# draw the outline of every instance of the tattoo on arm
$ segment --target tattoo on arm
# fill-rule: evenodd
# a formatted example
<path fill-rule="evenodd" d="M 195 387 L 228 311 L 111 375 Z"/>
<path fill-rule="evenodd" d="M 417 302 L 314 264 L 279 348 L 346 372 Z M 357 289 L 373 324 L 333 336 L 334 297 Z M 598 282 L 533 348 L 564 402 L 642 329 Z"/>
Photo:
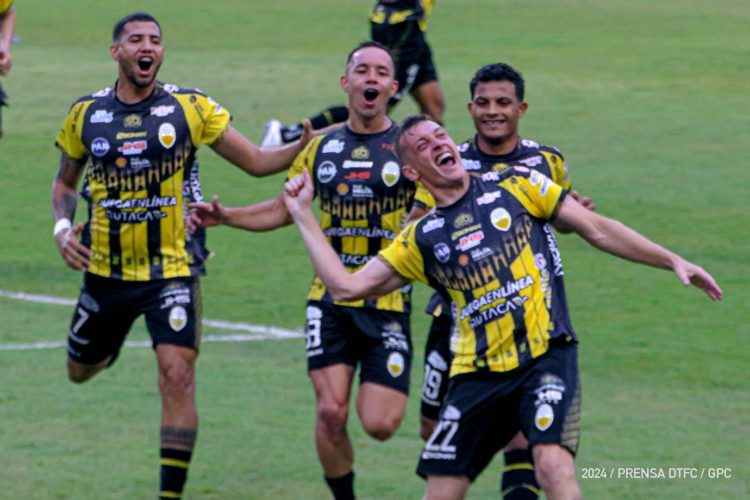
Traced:
<path fill-rule="evenodd" d="M 196 441 L 197 433 L 197 429 L 180 428 L 168 426 L 161 427 L 160 439 L 161 447 L 168 448 L 172 448 L 188 450 L 192 450 Z"/>
<path fill-rule="evenodd" d="M 83 160 L 79 160 L 73 159 L 62 153 L 60 160 L 59 166 L 53 189 L 52 203 L 53 205 L 53 214 L 56 219 L 63 218 L 67 218 L 73 221 L 76 209 L 77 199 L 76 187 L 85 165 Z"/>

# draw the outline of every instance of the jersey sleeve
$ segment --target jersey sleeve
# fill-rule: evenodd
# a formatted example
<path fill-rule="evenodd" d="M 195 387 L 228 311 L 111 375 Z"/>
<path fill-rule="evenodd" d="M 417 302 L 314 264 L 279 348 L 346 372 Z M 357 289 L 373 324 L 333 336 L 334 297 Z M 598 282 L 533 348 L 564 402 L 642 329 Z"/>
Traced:
<path fill-rule="evenodd" d="M 432 194 L 423 186 L 421 182 L 417 181 L 417 186 L 415 194 L 414 201 L 415 206 L 425 210 L 431 210 L 435 205 L 435 200 Z"/>
<path fill-rule="evenodd" d="M 56 146 L 65 154 L 69 157 L 75 159 L 82 159 L 87 156 L 88 152 L 82 140 L 81 134 L 86 112 L 92 101 L 82 101 L 74 103 L 64 120 L 61 129 L 56 138 Z"/>
<path fill-rule="evenodd" d="M 500 186 L 511 192 L 524 206 L 532 216 L 548 220 L 554 218 L 557 208 L 568 192 L 543 174 L 535 170 L 530 170 L 524 167 L 515 167 L 514 169 L 517 174 L 501 181 Z"/>
<path fill-rule="evenodd" d="M 555 183 L 560 185 L 564 189 L 569 191 L 571 188 L 571 181 L 567 165 L 562 154 L 555 149 L 555 151 L 550 151 L 542 150 L 541 152 L 544 156 L 550 168 L 550 172 L 551 178 Z"/>
<path fill-rule="evenodd" d="M 10 9 L 13 4 L 13 0 L 0 0 L 0 18 L 2 18 L 7 12 Z"/>
<path fill-rule="evenodd" d="M 420 250 L 416 242 L 416 233 L 417 221 L 406 226 L 389 246 L 379 252 L 378 257 L 401 276 L 411 281 L 418 280 L 427 283 L 428 281 L 425 275 L 424 268 L 424 260 Z"/>
<path fill-rule="evenodd" d="M 315 179 L 315 173 L 313 170 L 314 162 L 318 148 L 324 136 L 315 136 L 294 159 L 287 173 L 287 179 L 290 179 L 296 176 L 301 175 L 304 169 L 308 169 L 312 179 Z"/>
<path fill-rule="evenodd" d="M 212 145 L 222 138 L 228 129 L 232 118 L 230 112 L 208 96 L 196 92 L 187 94 L 172 94 L 178 101 L 183 109 L 190 128 L 192 141 L 197 146 L 201 144 Z"/>

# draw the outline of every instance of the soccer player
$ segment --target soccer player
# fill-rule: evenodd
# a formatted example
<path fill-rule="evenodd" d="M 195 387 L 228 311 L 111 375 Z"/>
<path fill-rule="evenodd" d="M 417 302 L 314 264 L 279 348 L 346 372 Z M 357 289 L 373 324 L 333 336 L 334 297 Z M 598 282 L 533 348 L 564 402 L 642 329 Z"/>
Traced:
<path fill-rule="evenodd" d="M 16 16 L 12 6 L 14 0 L 0 0 L 0 76 L 4 76 L 8 74 L 11 68 L 12 64 L 11 46 L 16 24 Z M 8 105 L 8 98 L 0 84 L 0 137 L 2 137 L 2 107 Z"/>
<path fill-rule="evenodd" d="M 350 396 L 355 370 L 359 365 L 359 389 L 356 400 L 356 408 L 363 427 L 372 438 L 383 441 L 395 434 L 405 414 L 412 352 L 409 318 L 411 287 L 402 287 L 384 295 L 363 297 L 353 301 L 336 301 L 319 278 L 315 276 L 308 295 L 306 339 L 308 370 L 316 397 L 315 441 L 326 481 L 336 499 L 354 499 L 353 472 L 354 451 L 346 430 Z M 348 96 L 349 117 L 345 126 L 315 137 L 293 163 L 289 176 L 310 170 L 314 180 L 314 190 L 320 201 L 321 228 L 347 273 L 360 269 L 393 241 L 410 208 L 416 187 L 414 183 L 403 175 L 393 146 L 399 128 L 387 115 L 387 104 L 397 90 L 392 59 L 387 49 L 376 42 L 364 42 L 350 52 L 340 84 Z M 225 208 L 214 198 L 211 204 L 202 203 L 193 204 L 198 225 L 211 226 L 220 223 L 253 231 L 266 230 L 292 223 L 281 193 L 279 197 L 242 208 Z"/>
<path fill-rule="evenodd" d="M 186 232 L 187 203 L 201 197 L 195 152 L 202 143 L 251 175 L 266 175 L 285 169 L 305 144 L 297 143 L 273 150 L 260 150 L 231 126 L 229 112 L 202 92 L 156 81 L 163 57 L 162 32 L 159 23 L 151 15 L 140 12 L 126 16 L 114 25 L 110 54 L 120 69 L 114 86 L 78 99 L 71 107 L 56 141 L 61 153 L 58 172 L 52 190 L 55 240 L 63 260 L 72 268 L 84 272 L 83 285 L 72 319 L 68 337 L 68 377 L 75 383 L 85 382 L 104 368 L 112 365 L 135 318 L 144 314 L 157 358 L 162 406 L 161 431 L 161 498 L 180 498 L 198 429 L 194 376 L 201 331 L 201 300 L 198 277 L 203 274 L 206 251 L 202 235 L 190 236 Z M 78 182 L 85 169 L 86 174 L 81 195 L 88 203 L 88 223 L 72 226 L 76 209 Z M 302 138 L 309 141 L 311 130 Z"/>
<path fill-rule="evenodd" d="M 673 271 L 684 285 L 692 284 L 702 289 L 712 300 L 720 300 L 723 292 L 709 273 L 618 222 L 584 208 L 561 187 L 537 171 L 520 167 L 472 178 L 463 167 L 458 148 L 443 128 L 424 115 L 405 119 L 396 144 L 405 177 L 420 182 L 435 196 L 436 210 L 404 228 L 394 243 L 353 275 L 346 272 L 323 235 L 310 208 L 313 189 L 309 171 L 288 181 L 284 200 L 310 254 L 316 272 L 335 300 L 351 300 L 388 293 L 416 280 L 446 288 L 456 309 L 454 314 L 460 331 L 451 368 L 451 382 L 439 423 L 425 445 L 417 471 L 427 478 L 427 499 L 464 499 L 471 482 L 501 448 L 521 429 L 528 438 L 535 462 L 537 478 L 548 498 L 580 498 L 573 458 L 578 448 L 580 405 L 576 337 L 569 318 L 562 275 L 562 261 L 550 223 L 571 229 L 595 247 L 626 259 Z"/>
<path fill-rule="evenodd" d="M 394 107 L 409 93 L 422 111 L 441 123 L 444 113 L 445 103 L 430 47 L 426 39 L 427 19 L 434 5 L 434 0 L 378 0 L 371 12 L 369 17 L 372 39 L 386 46 L 392 53 L 395 64 L 395 77 L 399 84 L 399 89 L 389 102 L 389 110 Z M 261 142 L 261 146 L 273 146 L 283 144 L 297 139 L 303 131 L 302 123 L 286 125 L 275 119 L 267 122 Z M 315 130 L 323 129 L 347 120 L 347 107 L 337 104 L 322 111 L 309 119 Z"/>
<path fill-rule="evenodd" d="M 571 186 L 570 173 L 560 150 L 519 137 L 519 123 L 529 105 L 524 101 L 525 83 L 522 74 L 503 62 L 484 66 L 476 72 L 469 85 L 471 100 L 467 106 L 477 134 L 458 147 L 464 168 L 474 175 L 494 171 L 502 171 L 515 166 L 527 167 L 539 171 L 570 192 Z M 426 441 L 433 432 L 448 386 L 448 370 L 451 358 L 450 341 L 452 327 L 451 306 L 437 291 L 430 300 L 426 312 L 433 317 L 426 345 L 420 421 L 420 434 Z M 530 500 L 538 497 L 539 486 L 536 482 L 531 455 L 525 437 L 519 432 L 504 451 L 505 465 L 500 483 L 500 491 L 507 500 Z M 421 218 L 434 204 L 434 198 L 425 190 L 419 187 L 410 219 Z M 580 196 L 575 190 L 570 194 L 583 205 L 591 210 L 595 208 L 590 198 Z"/>

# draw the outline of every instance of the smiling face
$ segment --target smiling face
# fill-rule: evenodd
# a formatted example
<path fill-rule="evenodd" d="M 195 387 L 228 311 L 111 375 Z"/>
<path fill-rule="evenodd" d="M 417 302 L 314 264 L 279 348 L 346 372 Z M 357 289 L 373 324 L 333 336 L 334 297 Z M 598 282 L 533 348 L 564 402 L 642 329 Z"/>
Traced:
<path fill-rule="evenodd" d="M 526 110 L 528 105 L 520 100 L 516 94 L 515 86 L 510 80 L 481 82 L 475 89 L 473 99 L 468 105 L 468 109 L 473 121 L 480 140 L 485 147 L 495 148 L 502 145 L 506 146 L 512 151 L 516 144 L 519 122 Z"/>
<path fill-rule="evenodd" d="M 441 125 L 429 120 L 423 120 L 403 132 L 400 137 L 399 150 L 403 154 L 404 168 L 404 174 L 412 180 L 419 180 L 434 194 L 433 189 L 450 189 L 465 185 L 468 181 L 468 175 L 461 162 L 460 155 L 455 143 Z"/>
<path fill-rule="evenodd" d="M 126 81 L 138 89 L 146 89 L 154 85 L 156 77 L 162 62 L 164 49 L 161 42 L 161 30 L 156 23 L 149 21 L 131 21 L 125 25 L 123 31 L 118 40 L 114 42 L 110 49 L 113 59 L 118 61 L 121 81 Z"/>
<path fill-rule="evenodd" d="M 341 86 L 349 96 L 349 104 L 350 112 L 358 115 L 364 120 L 369 120 L 386 114 L 389 99 L 396 93 L 398 85 L 394 78 L 394 68 L 392 59 L 387 52 L 377 47 L 368 46 L 360 49 L 353 53 L 350 61 L 347 66 L 345 75 L 341 77 Z"/>

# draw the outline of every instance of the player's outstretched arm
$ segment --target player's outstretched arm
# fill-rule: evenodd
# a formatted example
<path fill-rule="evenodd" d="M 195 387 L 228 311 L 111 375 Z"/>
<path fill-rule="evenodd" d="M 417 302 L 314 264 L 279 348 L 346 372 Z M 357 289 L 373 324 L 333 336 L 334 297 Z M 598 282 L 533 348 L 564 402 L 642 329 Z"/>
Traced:
<path fill-rule="evenodd" d="M 71 221 L 74 220 L 77 202 L 77 185 L 84 168 L 84 161 L 71 158 L 62 152 L 59 164 L 58 172 L 52 186 L 52 210 L 55 223 L 54 236 L 60 254 L 68 266 L 76 270 L 84 270 L 89 267 L 90 250 L 80 242 L 79 236 L 83 229 L 83 223 L 73 227 Z"/>
<path fill-rule="evenodd" d="M 266 231 L 290 224 L 292 220 L 284 204 L 283 193 L 277 197 L 243 207 L 227 207 L 218 202 L 218 196 L 213 196 L 211 203 L 199 202 L 190 203 L 190 227 L 211 227 L 219 225 L 225 225 L 250 231 Z"/>
<path fill-rule="evenodd" d="M 0 17 L 0 75 L 6 75 L 10 71 L 12 64 L 11 45 L 16 23 L 16 16 L 12 7 L 5 13 L 4 17 Z"/>
<path fill-rule="evenodd" d="M 294 159 L 314 135 L 309 120 L 304 123 L 305 129 L 302 137 L 297 141 L 285 146 L 260 148 L 251 142 L 244 136 L 230 125 L 222 140 L 211 146 L 217 153 L 228 161 L 234 164 L 249 174 L 260 177 L 270 175 L 287 169 Z"/>
<path fill-rule="evenodd" d="M 315 272 L 326 286 L 333 299 L 347 301 L 379 296 L 392 291 L 406 284 L 405 280 L 379 259 L 373 259 L 362 269 L 352 274 L 348 273 L 322 232 L 310 206 L 314 193 L 309 173 L 306 168 L 301 175 L 288 180 L 285 186 L 284 201 L 300 233 L 309 253 Z"/>
<path fill-rule="evenodd" d="M 723 292 L 711 275 L 702 268 L 684 259 L 678 255 L 653 242 L 634 230 L 616 220 L 602 216 L 585 208 L 570 197 L 566 197 L 558 210 L 555 225 L 561 224 L 570 227 L 592 245 L 600 249 L 628 260 L 645 264 L 658 268 L 672 270 L 685 286 L 693 285 L 701 289 L 713 300 L 721 300 Z"/>

